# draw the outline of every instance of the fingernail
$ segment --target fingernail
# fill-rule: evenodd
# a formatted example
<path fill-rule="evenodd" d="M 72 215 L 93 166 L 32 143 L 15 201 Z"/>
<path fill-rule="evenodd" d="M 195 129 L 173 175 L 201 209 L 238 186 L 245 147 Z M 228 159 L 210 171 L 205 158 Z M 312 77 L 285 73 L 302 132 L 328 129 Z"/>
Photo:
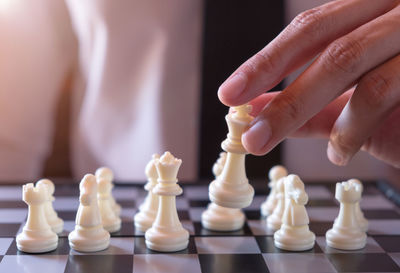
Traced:
<path fill-rule="evenodd" d="M 330 161 L 335 164 L 338 165 L 343 166 L 347 164 L 349 160 L 350 159 L 346 156 L 341 154 L 336 151 L 331 143 L 332 142 L 328 142 L 327 153 L 327 155 Z"/>
<path fill-rule="evenodd" d="M 247 82 L 247 78 L 244 73 L 239 72 L 235 74 L 231 77 L 231 78 L 225 81 L 220 87 L 218 91 L 218 94 L 221 98 L 221 96 L 225 98 L 234 99 L 240 96 L 243 92 L 246 86 Z"/>
<path fill-rule="evenodd" d="M 261 149 L 265 146 L 270 139 L 271 137 L 271 128 L 268 122 L 264 119 L 260 119 L 254 123 L 243 135 L 243 140 L 247 150 L 251 153 L 262 153 Z"/>

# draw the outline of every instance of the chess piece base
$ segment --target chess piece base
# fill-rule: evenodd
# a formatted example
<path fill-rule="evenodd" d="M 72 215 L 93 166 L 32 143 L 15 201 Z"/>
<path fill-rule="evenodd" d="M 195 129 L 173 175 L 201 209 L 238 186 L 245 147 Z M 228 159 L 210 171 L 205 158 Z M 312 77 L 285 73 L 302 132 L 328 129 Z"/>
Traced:
<path fill-rule="evenodd" d="M 243 227 L 245 220 L 245 216 L 243 212 L 239 209 L 224 208 L 213 203 L 210 203 L 206 211 L 203 212 L 201 218 L 203 227 L 204 227 L 210 230 L 221 231 L 232 231 L 241 229 Z"/>
<path fill-rule="evenodd" d="M 280 229 L 274 233 L 274 243 L 276 247 L 284 250 L 293 251 L 303 251 L 308 250 L 314 247 L 315 241 L 315 234 L 309 230 L 308 226 L 295 227 L 291 227 L 286 225 L 282 225 L 281 229 Z"/>
<path fill-rule="evenodd" d="M 23 232 L 19 234 L 16 238 L 16 242 L 18 250 L 29 253 L 42 253 L 51 251 L 57 248 L 58 242 L 58 237 L 55 233 L 51 232 L 45 236 L 35 237 L 31 236 L 23 231 Z"/>
<path fill-rule="evenodd" d="M 327 231 L 326 236 L 326 241 L 328 246 L 334 248 L 344 250 L 354 250 L 361 249 L 365 247 L 367 238 L 366 234 L 359 229 L 347 229 L 335 228 L 335 225 L 333 228 Z"/>
<path fill-rule="evenodd" d="M 182 227 L 172 232 L 170 231 L 164 233 L 159 229 L 152 227 L 146 231 L 145 236 L 145 241 L 147 248 L 157 251 L 164 252 L 174 252 L 182 250 L 187 248 L 189 241 L 189 235 L 188 231 L 182 228 Z"/>
<path fill-rule="evenodd" d="M 242 184 L 236 187 L 231 185 L 227 186 L 223 186 L 223 182 L 215 180 L 209 184 L 209 197 L 212 202 L 220 206 L 228 208 L 244 208 L 250 205 L 253 199 L 254 195 L 254 191 L 253 187 L 249 184 Z M 221 186 L 217 184 L 222 184 Z"/>
<path fill-rule="evenodd" d="M 100 226 L 95 228 L 85 229 L 80 227 L 71 232 L 68 237 L 70 246 L 74 250 L 82 252 L 95 252 L 100 251 L 105 249 L 109 246 L 110 238 L 110 234 Z"/>

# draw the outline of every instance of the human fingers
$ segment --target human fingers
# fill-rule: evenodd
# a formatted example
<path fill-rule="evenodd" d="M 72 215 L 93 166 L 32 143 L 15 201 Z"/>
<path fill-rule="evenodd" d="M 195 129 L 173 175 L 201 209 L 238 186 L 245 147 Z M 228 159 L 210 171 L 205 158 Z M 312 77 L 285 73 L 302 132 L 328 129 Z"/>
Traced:
<path fill-rule="evenodd" d="M 327 105 L 331 101 L 356 82 L 365 73 L 389 59 L 398 54 L 400 50 L 400 6 L 360 27 L 329 45 L 325 51 L 290 85 L 282 92 L 273 99 L 253 122 L 249 130 L 245 132 L 242 138 L 244 145 L 249 152 L 258 155 L 265 154 L 287 136 L 297 129 Z"/>
<path fill-rule="evenodd" d="M 276 91 L 272 92 L 268 92 L 260 95 L 254 99 L 249 102 L 248 104 L 252 106 L 252 110 L 250 114 L 250 115 L 255 116 L 257 116 L 264 108 L 274 97 L 280 93 L 280 91 Z"/>
<path fill-rule="evenodd" d="M 230 106 L 234 106 L 246 103 L 276 85 L 288 74 L 307 62 L 321 51 L 331 42 L 373 19 L 383 14 L 394 7 L 398 2 L 393 0 L 373 1 L 368 1 L 367 5 L 365 0 L 337 0 L 299 14 L 275 39 L 259 52 L 239 67 L 221 86 L 218 92 L 218 96 L 222 103 Z"/>
<path fill-rule="evenodd" d="M 353 95 L 341 113 L 333 126 L 328 145 L 327 154 L 331 162 L 338 165 L 346 165 L 354 155 L 366 141 L 377 129 L 394 109 L 400 105 L 400 54 L 392 59 L 364 75 L 360 81 Z"/>

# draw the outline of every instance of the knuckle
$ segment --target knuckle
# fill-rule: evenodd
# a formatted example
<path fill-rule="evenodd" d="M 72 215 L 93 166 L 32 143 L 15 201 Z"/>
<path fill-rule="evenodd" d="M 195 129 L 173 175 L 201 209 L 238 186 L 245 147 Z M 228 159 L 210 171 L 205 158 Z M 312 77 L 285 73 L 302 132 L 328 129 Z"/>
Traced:
<path fill-rule="evenodd" d="M 355 72 L 361 63 L 365 50 L 360 40 L 344 37 L 332 43 L 321 56 L 323 65 L 325 69 L 329 72 L 337 73 L 338 72 L 352 73 Z"/>
<path fill-rule="evenodd" d="M 281 112 L 279 113 L 284 115 L 287 119 L 292 120 L 297 120 L 303 116 L 304 116 L 304 105 L 301 100 L 290 93 L 282 93 L 282 95 L 280 99 L 276 100 L 276 107 Z"/>
<path fill-rule="evenodd" d="M 304 34 L 308 34 L 314 36 L 315 36 L 315 34 L 323 29 L 324 21 L 324 17 L 322 13 L 320 8 L 316 7 L 317 8 L 310 9 L 303 12 L 297 15 L 292 21 L 289 25 L 290 29 Z"/>
<path fill-rule="evenodd" d="M 352 154 L 359 149 L 361 145 L 360 145 L 358 140 L 350 135 L 351 134 L 345 134 L 341 132 L 333 132 L 330 137 L 330 141 L 335 144 L 333 145 L 337 148 L 344 154 Z"/>
<path fill-rule="evenodd" d="M 393 82 L 388 76 L 383 74 L 379 72 L 374 72 L 367 75 L 361 80 L 359 85 L 362 90 L 362 98 L 365 104 L 369 107 L 374 109 L 382 106 L 386 104 L 391 98 L 391 94 L 394 87 Z"/>
<path fill-rule="evenodd" d="M 254 74 L 263 73 L 269 73 L 275 69 L 276 69 L 276 61 L 274 61 L 275 58 L 270 54 L 262 51 L 257 53 L 245 63 L 243 68 L 245 72 Z"/>

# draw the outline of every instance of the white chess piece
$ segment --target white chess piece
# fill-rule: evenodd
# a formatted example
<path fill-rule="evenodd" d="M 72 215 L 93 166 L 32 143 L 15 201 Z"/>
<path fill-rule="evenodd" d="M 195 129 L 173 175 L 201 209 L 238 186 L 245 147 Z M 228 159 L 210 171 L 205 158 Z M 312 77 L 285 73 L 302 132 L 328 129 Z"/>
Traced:
<path fill-rule="evenodd" d="M 355 206 L 356 218 L 359 225 L 362 231 L 366 232 L 368 229 L 369 223 L 368 225 L 368 220 L 365 218 L 363 213 L 360 207 L 360 202 L 357 202 Z M 363 191 L 363 186 L 360 180 L 356 179 L 351 179 L 347 181 L 350 183 L 354 183 L 358 184 L 361 188 L 361 195 Z"/>
<path fill-rule="evenodd" d="M 98 200 L 98 204 L 101 216 L 103 228 L 111 233 L 119 231 L 121 228 L 121 220 L 119 216 L 115 213 L 113 209 L 113 205 L 111 193 L 112 187 L 110 180 L 102 178 L 97 179 L 98 189 L 98 194 L 97 196 Z"/>
<path fill-rule="evenodd" d="M 134 217 L 135 227 L 142 232 L 146 232 L 152 225 L 156 218 L 158 209 L 159 201 L 159 196 L 152 192 L 153 188 L 157 185 L 157 180 L 158 176 L 156 167 L 155 166 L 155 159 L 159 159 L 161 157 L 157 154 L 153 154 L 152 158 L 146 166 L 145 171 L 148 181 L 144 187 L 148 194 L 145 199 L 144 203 L 139 207 L 139 211 Z"/>
<path fill-rule="evenodd" d="M 345 250 L 356 250 L 365 247 L 367 234 L 360 228 L 356 218 L 356 203 L 360 201 L 361 197 L 361 187 L 356 183 L 342 182 L 336 184 L 335 198 L 340 202 L 340 210 L 337 218 L 333 225 L 333 228 L 327 231 L 326 238 L 327 245 L 334 248 Z"/>
<path fill-rule="evenodd" d="M 114 177 L 113 173 L 111 169 L 106 167 L 101 167 L 96 170 L 95 175 L 97 179 L 103 178 L 110 182 L 112 186 L 112 188 L 114 188 L 114 184 L 113 181 Z M 119 216 L 121 215 L 121 207 L 115 200 L 111 192 L 111 199 L 112 207 L 116 215 Z"/>
<path fill-rule="evenodd" d="M 33 183 L 29 183 L 23 186 L 23 200 L 29 207 L 28 218 L 22 232 L 16 236 L 16 240 L 17 248 L 21 251 L 32 253 L 41 253 L 51 251 L 57 248 L 58 242 L 58 236 L 51 228 L 47 221 L 44 208 L 44 205 L 47 201 L 48 195 L 47 188 L 44 184 L 40 184 L 34 187 Z"/>
<path fill-rule="evenodd" d="M 292 251 L 304 251 L 312 248 L 315 243 L 315 234 L 309 230 L 309 218 L 305 206 L 308 201 L 308 196 L 305 191 L 304 184 L 297 175 L 290 175 L 284 178 L 285 190 L 285 210 L 283 215 L 281 228 L 274 233 L 274 240 L 275 246 L 281 249 Z"/>
<path fill-rule="evenodd" d="M 280 229 L 282 223 L 282 219 L 285 207 L 285 189 L 284 180 L 285 178 L 283 177 L 276 182 L 276 196 L 277 204 L 272 214 L 266 218 L 267 227 L 272 230 L 276 230 Z"/>
<path fill-rule="evenodd" d="M 40 179 L 36 184 L 36 186 L 41 185 L 45 185 L 47 188 L 47 200 L 44 205 L 44 207 L 46 218 L 53 231 L 56 233 L 60 233 L 63 231 L 64 221 L 60 218 L 58 217 L 57 213 L 54 209 L 52 203 L 53 203 L 55 199 L 53 195 L 55 191 L 55 187 L 52 181 L 48 179 Z"/>
<path fill-rule="evenodd" d="M 77 212 L 75 229 L 68 236 L 70 247 L 75 250 L 83 252 L 92 252 L 104 250 L 109 246 L 110 234 L 103 228 L 97 197 L 97 184 L 95 176 L 88 174 L 83 177 L 83 178 L 79 185 L 80 191 L 80 204 Z"/>
<path fill-rule="evenodd" d="M 269 181 L 268 185 L 270 189 L 270 192 L 268 196 L 264 202 L 262 204 L 260 210 L 261 210 L 261 214 L 262 216 L 266 216 L 271 215 L 277 204 L 276 193 L 276 184 L 279 179 L 288 175 L 286 168 L 280 165 L 279 165 L 272 167 L 269 172 L 269 177 L 270 183 Z"/>
<path fill-rule="evenodd" d="M 202 225 L 206 228 L 211 230 L 222 231 L 231 231 L 240 229 L 243 227 L 245 220 L 245 216 L 243 212 L 239 209 L 227 208 L 223 207 L 211 202 L 201 216 Z M 221 152 L 219 157 L 217 161 L 213 166 L 212 170 L 216 178 L 222 173 L 224 165 L 226 161 L 226 152 Z"/>
<path fill-rule="evenodd" d="M 225 165 L 221 174 L 217 179 L 210 183 L 209 188 L 209 197 L 212 202 L 224 207 L 233 208 L 243 208 L 249 206 L 253 199 L 254 193 L 254 188 L 250 185 L 246 176 L 245 165 L 245 157 L 247 153 L 241 142 L 241 137 L 245 129 L 254 118 L 248 114 L 251 112 L 251 105 L 243 105 L 232 108 L 235 111 L 232 111 L 225 117 L 228 124 L 229 130 L 226 140 L 222 142 L 222 148 L 228 153 L 227 156 Z"/>
<path fill-rule="evenodd" d="M 171 153 L 167 152 L 159 159 L 154 159 L 158 174 L 158 181 L 157 186 L 153 189 L 153 193 L 160 195 L 159 206 L 156 219 L 151 228 L 146 231 L 145 236 L 145 242 L 147 247 L 153 250 L 165 252 L 174 252 L 184 249 L 188 246 L 189 238 L 189 232 L 183 228 L 179 220 L 176 207 L 176 196 L 182 194 L 182 189 L 177 184 L 177 173 L 182 162 L 180 159 L 176 159 Z"/>

